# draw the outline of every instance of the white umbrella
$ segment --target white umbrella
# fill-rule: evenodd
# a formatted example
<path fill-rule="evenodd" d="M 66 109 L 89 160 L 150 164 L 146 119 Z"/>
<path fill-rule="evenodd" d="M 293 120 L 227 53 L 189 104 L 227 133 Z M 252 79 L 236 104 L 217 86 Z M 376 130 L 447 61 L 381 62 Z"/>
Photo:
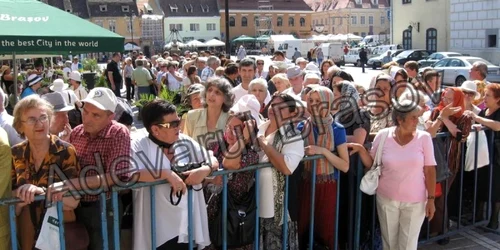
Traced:
<path fill-rule="evenodd" d="M 197 40 L 193 40 L 191 41 L 187 43 L 186 42 L 186 46 L 193 47 L 205 47 L 207 46 L 203 43 Z"/>
<path fill-rule="evenodd" d="M 176 43 L 179 48 L 181 48 L 185 46 L 186 45 L 180 42 L 178 40 L 177 43 Z M 174 42 L 170 42 L 168 43 L 163 47 L 168 48 L 172 47 L 173 43 Z"/>
<path fill-rule="evenodd" d="M 211 39 L 213 40 L 210 40 L 206 42 L 205 43 L 206 46 L 210 47 L 214 47 L 225 46 L 225 43 L 221 41 L 216 39 Z"/>
<path fill-rule="evenodd" d="M 347 35 L 347 39 L 350 40 L 359 41 L 363 39 L 361 36 L 358 36 L 351 33 L 350 33 L 348 34 Z"/>
<path fill-rule="evenodd" d="M 141 48 L 140 47 L 130 43 L 128 43 L 124 45 L 124 50 L 126 51 L 141 50 Z"/>

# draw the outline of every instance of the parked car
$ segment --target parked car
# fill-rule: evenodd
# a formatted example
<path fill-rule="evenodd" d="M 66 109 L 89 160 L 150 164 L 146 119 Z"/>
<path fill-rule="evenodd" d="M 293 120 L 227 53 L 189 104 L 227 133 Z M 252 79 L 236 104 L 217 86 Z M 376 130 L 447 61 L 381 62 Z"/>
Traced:
<path fill-rule="evenodd" d="M 440 60 L 445 58 L 452 57 L 462 56 L 462 54 L 455 52 L 436 52 L 434 53 L 433 53 L 428 57 L 424 59 L 418 61 L 419 65 L 419 67 L 427 67 L 432 65 Z"/>
<path fill-rule="evenodd" d="M 387 54 L 387 50 L 385 53 L 380 55 L 376 57 L 370 58 L 367 63 L 368 68 L 369 67 L 372 67 L 372 69 L 376 69 L 382 66 L 383 64 L 382 60 Z M 405 50 L 399 49 L 401 50 L 390 50 L 391 54 L 391 58 L 393 58 Z"/>
<path fill-rule="evenodd" d="M 469 78 L 470 71 L 474 63 L 479 61 L 483 62 L 487 65 L 488 69 L 488 74 L 486 80 L 493 82 L 500 82 L 500 67 L 493 64 L 481 58 L 477 57 L 463 56 L 458 57 L 453 57 L 445 58 L 432 65 L 431 68 L 443 72 L 443 79 L 442 81 L 443 85 L 461 86 L 461 84 Z M 426 68 L 422 68 L 421 71 L 422 71 Z"/>
<path fill-rule="evenodd" d="M 408 61 L 418 61 L 428 57 L 429 55 L 429 53 L 425 50 L 418 49 L 414 50 L 407 50 L 402 52 L 398 55 L 395 57 L 393 57 L 393 61 L 395 61 L 401 66 L 402 66 Z"/>

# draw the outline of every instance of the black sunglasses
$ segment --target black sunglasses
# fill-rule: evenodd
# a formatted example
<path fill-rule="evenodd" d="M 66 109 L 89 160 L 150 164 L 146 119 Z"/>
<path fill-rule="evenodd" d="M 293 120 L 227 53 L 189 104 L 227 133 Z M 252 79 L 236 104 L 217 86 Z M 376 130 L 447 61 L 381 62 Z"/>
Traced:
<path fill-rule="evenodd" d="M 162 126 L 161 127 L 169 129 L 172 128 L 178 128 L 180 126 L 181 120 L 175 120 L 177 121 L 168 122 L 159 124 L 155 124 L 158 126 Z"/>

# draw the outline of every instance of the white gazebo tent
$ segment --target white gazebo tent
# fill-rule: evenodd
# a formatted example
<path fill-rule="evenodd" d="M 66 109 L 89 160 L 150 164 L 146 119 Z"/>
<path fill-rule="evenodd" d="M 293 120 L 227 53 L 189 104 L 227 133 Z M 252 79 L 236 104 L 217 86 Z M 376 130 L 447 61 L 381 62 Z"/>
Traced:
<path fill-rule="evenodd" d="M 191 47 L 204 47 L 208 46 L 204 43 L 197 40 L 191 40 L 193 41 L 188 41 L 190 42 L 186 43 L 186 46 Z"/>
<path fill-rule="evenodd" d="M 173 43 L 174 42 L 170 42 L 168 43 L 163 47 L 166 48 L 167 48 L 167 49 L 172 47 Z M 185 47 L 186 45 L 178 41 L 176 43 L 179 48 Z"/>
<path fill-rule="evenodd" d="M 218 47 L 225 46 L 225 43 L 221 41 L 216 39 L 211 39 L 213 40 L 210 40 L 206 42 L 205 41 L 205 46 L 210 47 Z"/>

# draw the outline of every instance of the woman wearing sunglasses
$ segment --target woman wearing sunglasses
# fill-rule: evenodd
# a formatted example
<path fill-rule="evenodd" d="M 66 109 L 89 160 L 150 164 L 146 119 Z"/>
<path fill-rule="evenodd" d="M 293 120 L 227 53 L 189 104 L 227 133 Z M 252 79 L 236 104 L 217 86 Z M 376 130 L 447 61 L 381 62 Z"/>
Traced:
<path fill-rule="evenodd" d="M 143 122 L 147 132 L 133 140 L 131 144 L 132 158 L 137 169 L 136 180 L 142 182 L 152 182 L 160 180 L 167 180 L 168 184 L 155 185 L 156 217 L 155 215 L 156 231 L 156 249 L 181 250 L 188 250 L 188 203 L 186 189 L 193 187 L 193 240 L 198 247 L 202 249 L 210 244 L 206 206 L 203 192 L 196 190 L 201 190 L 203 181 L 213 170 L 218 168 L 218 161 L 214 158 L 210 158 L 205 150 L 195 141 L 189 137 L 180 133 L 180 119 L 177 114 L 175 106 L 163 100 L 155 100 L 144 106 L 142 113 Z M 134 249 L 151 249 L 151 227 L 150 186 L 134 190 Z M 176 166 L 184 166 L 189 163 L 203 163 L 195 168 L 175 172 Z"/>

